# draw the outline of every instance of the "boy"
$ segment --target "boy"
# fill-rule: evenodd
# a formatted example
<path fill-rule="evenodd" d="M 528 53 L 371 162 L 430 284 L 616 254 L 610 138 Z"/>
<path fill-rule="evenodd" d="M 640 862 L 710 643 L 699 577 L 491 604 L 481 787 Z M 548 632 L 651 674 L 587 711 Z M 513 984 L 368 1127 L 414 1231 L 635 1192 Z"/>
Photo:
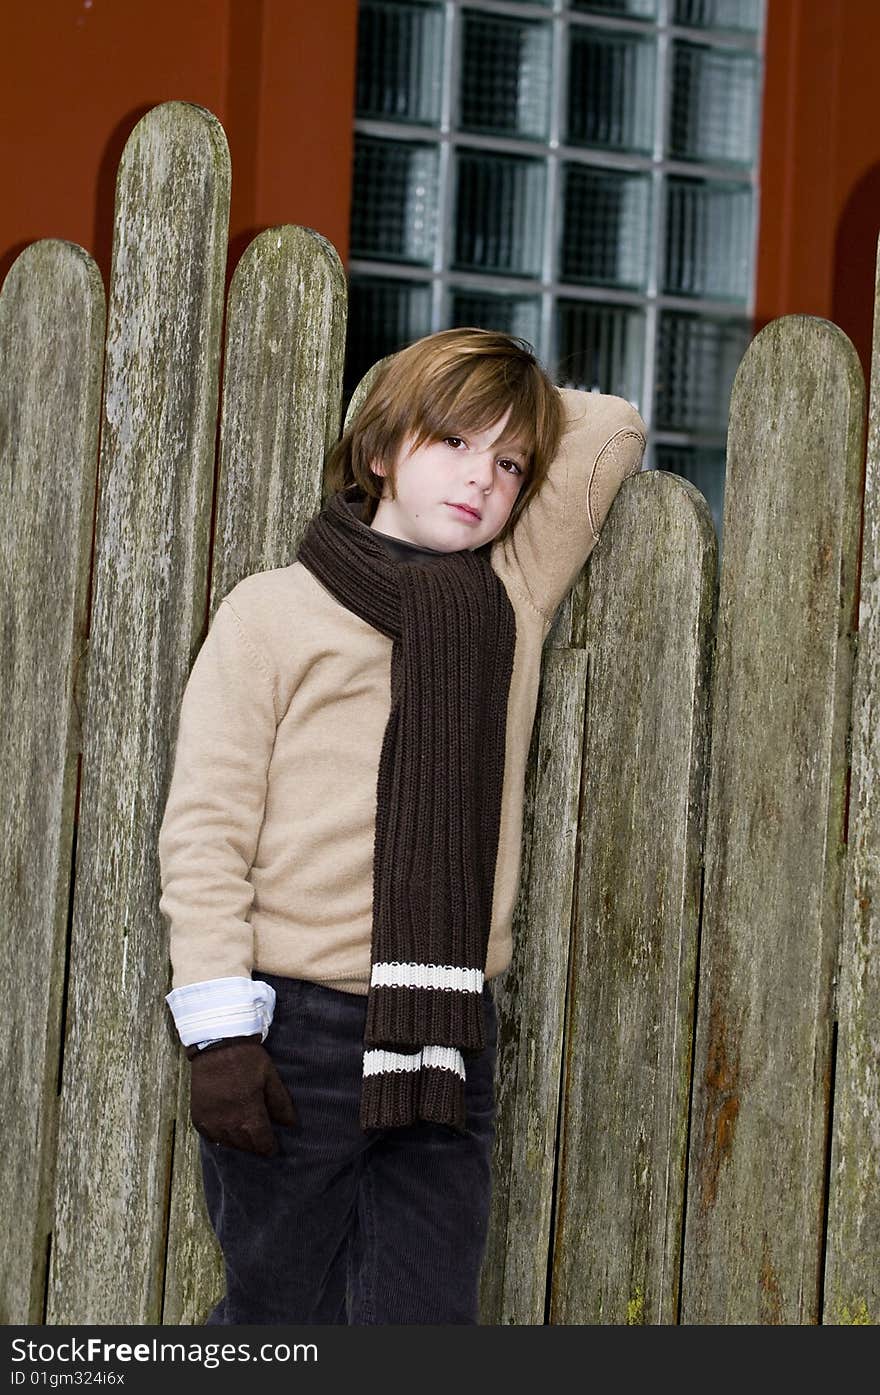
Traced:
<path fill-rule="evenodd" d="M 497 1023 L 490 983 L 512 959 L 511 922 L 518 885 L 524 772 L 538 690 L 541 650 L 556 610 L 590 553 L 622 480 L 639 469 L 645 441 L 640 415 L 619 398 L 557 390 L 522 340 L 468 327 L 427 336 L 386 360 L 358 414 L 327 459 L 328 502 L 309 523 L 294 564 L 245 577 L 220 604 L 190 676 L 181 707 L 174 770 L 159 841 L 163 912 L 170 920 L 173 987 L 167 999 L 191 1064 L 191 1111 L 199 1142 L 208 1211 L 226 1261 L 227 1292 L 207 1323 L 475 1323 L 489 1215 Z"/>

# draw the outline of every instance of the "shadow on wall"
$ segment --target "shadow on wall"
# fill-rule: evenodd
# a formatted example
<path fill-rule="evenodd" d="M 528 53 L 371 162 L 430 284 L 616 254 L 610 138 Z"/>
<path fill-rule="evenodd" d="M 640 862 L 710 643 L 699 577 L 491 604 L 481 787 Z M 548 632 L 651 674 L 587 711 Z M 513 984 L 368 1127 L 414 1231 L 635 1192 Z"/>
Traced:
<path fill-rule="evenodd" d="M 1 288 L 11 267 L 19 255 L 24 251 L 26 247 L 30 246 L 33 239 L 25 239 L 8 248 L 4 253 L 0 254 L 0 286 Z"/>
<path fill-rule="evenodd" d="M 139 121 L 153 107 L 148 103 L 134 108 L 119 120 L 107 141 L 101 158 L 96 180 L 92 237 L 85 249 L 93 258 L 101 272 L 106 294 L 109 290 L 117 171 L 124 148 L 130 134 Z M 0 256 L 0 286 L 20 253 L 38 239 L 28 238 L 7 249 Z"/>
<path fill-rule="evenodd" d="M 105 292 L 109 296 L 116 187 L 118 168 L 126 143 L 134 128 L 145 114 L 154 108 L 152 104 L 145 104 L 133 108 L 118 121 L 107 141 L 102 154 L 96 178 L 92 236 L 90 244 L 85 247 L 97 264 L 104 282 Z M 236 266 L 242 254 L 256 236 L 266 228 L 264 224 L 254 224 L 239 231 L 229 238 L 225 282 L 226 294 Z M 6 249 L 0 256 L 0 286 L 19 255 L 37 239 L 27 238 Z"/>
<path fill-rule="evenodd" d="M 880 162 L 870 168 L 856 183 L 847 199 L 838 226 L 834 249 L 831 319 L 849 336 L 859 355 L 867 382 L 870 374 L 875 270 L 878 236 L 880 229 Z"/>

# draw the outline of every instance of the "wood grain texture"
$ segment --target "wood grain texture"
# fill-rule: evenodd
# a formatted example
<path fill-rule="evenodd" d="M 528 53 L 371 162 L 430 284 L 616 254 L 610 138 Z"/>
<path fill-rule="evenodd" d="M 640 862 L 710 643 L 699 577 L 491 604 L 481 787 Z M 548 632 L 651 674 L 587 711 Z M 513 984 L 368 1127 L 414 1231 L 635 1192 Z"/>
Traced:
<path fill-rule="evenodd" d="M 6 1143 L 0 1161 L 0 1245 L 5 1258 L 0 1282 L 0 1323 L 41 1324 L 48 1238 L 51 1229 L 63 988 L 80 736 L 77 679 L 82 668 L 93 521 L 105 315 L 104 288 L 98 268 L 86 251 L 69 242 L 49 238 L 27 246 L 12 265 L 0 295 L 0 541 L 2 723 L 0 733 L 4 833 L 0 843 L 0 912 L 4 1011 L 0 1016 L 0 1110 Z"/>
<path fill-rule="evenodd" d="M 236 268 L 229 292 L 221 433 L 221 459 L 212 572 L 212 615 L 220 601 L 244 575 L 291 563 L 307 522 L 321 505 L 324 457 L 338 436 L 347 315 L 347 287 L 344 269 L 333 245 L 309 227 L 285 226 L 266 230 L 251 243 Z"/>
<path fill-rule="evenodd" d="M 554 1324 L 667 1324 L 676 1322 L 700 892 L 713 607 L 717 541 L 708 505 L 697 489 L 675 475 L 650 470 L 624 485 L 576 592 L 571 631 L 589 654 L 589 664 L 565 1040 L 549 1321 Z"/>
<path fill-rule="evenodd" d="M 543 1324 L 548 1272 L 564 1018 L 585 700 L 586 654 L 576 650 L 551 650 L 545 654 L 526 775 L 525 832 L 519 892 L 514 914 L 512 962 L 494 988 L 499 1027 L 496 1061 L 496 1131 L 493 1156 L 493 1187 L 489 1234 L 481 1282 L 481 1321 L 484 1325 Z"/>
<path fill-rule="evenodd" d="M 133 130 L 119 164 L 106 355 L 88 687 L 59 1127 L 56 1209 L 47 1300 L 46 1323 L 156 1323 L 161 1313 L 173 1128 L 183 1056 L 163 996 L 171 985 L 166 932 L 159 913 L 158 833 L 167 786 L 177 705 L 204 625 L 230 174 L 226 138 L 215 117 L 192 103 L 170 102 L 152 109 Z"/>
<path fill-rule="evenodd" d="M 731 399 L 714 693 L 681 1321 L 688 1323 L 812 1323 L 818 1320 L 834 1001 L 843 872 L 845 809 L 862 442 L 863 388 L 858 360 L 846 336 L 829 322 L 793 315 L 769 324 L 752 342 L 738 370 Z"/>
<path fill-rule="evenodd" d="M 878 262 L 864 505 L 858 626 L 851 717 L 851 776 L 847 814 L 847 860 L 842 922 L 838 1006 L 839 1021 L 834 1086 L 823 1319 L 828 1324 L 880 1324 L 880 266 Z"/>

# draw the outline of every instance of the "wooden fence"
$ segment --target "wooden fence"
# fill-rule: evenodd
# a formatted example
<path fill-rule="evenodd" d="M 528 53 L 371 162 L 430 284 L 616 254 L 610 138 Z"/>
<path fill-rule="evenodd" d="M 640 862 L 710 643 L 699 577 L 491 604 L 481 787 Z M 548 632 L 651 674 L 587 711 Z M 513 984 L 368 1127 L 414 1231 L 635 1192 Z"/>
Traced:
<path fill-rule="evenodd" d="M 696 488 L 672 473 L 645 471 L 624 486 L 598 546 L 549 633 L 530 758 L 514 963 L 496 984 L 499 1019 L 494 1203 L 481 1298 L 484 1323 L 869 1323 L 880 1315 L 880 423 L 878 347 L 864 480 L 862 375 L 850 342 L 833 324 L 799 315 L 770 323 L 747 349 L 731 397 L 722 572 L 709 507 Z M 244 574 L 288 563 L 322 494 L 322 458 L 339 431 L 347 283 L 335 248 L 309 228 L 280 227 L 259 235 L 237 265 L 225 311 L 225 372 L 219 381 L 230 169 L 223 128 L 204 108 L 176 101 L 152 109 L 131 134 L 119 168 L 109 304 L 89 253 L 58 239 L 31 244 L 13 264 L 0 296 L 0 487 L 2 491 L 2 991 L 2 1323 L 202 1323 L 222 1289 L 221 1257 L 206 1217 L 188 1103 L 188 1069 L 163 998 L 171 984 L 156 851 L 183 686 L 216 604 Z"/>

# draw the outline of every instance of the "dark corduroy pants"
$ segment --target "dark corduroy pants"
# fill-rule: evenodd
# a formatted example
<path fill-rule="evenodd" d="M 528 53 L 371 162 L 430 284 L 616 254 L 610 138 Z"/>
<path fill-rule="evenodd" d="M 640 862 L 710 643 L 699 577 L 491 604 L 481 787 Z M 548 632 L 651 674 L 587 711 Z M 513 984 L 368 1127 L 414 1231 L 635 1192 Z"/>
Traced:
<path fill-rule="evenodd" d="M 207 1210 L 225 1260 L 227 1293 L 207 1319 L 207 1324 L 477 1324 L 480 1271 L 487 1241 L 495 1112 L 494 1074 L 498 1026 L 493 991 L 483 985 L 486 1049 L 466 1061 L 466 1134 L 424 1120 L 402 1128 L 363 1131 L 358 1123 L 367 996 L 330 989 L 315 983 L 254 971 L 276 991 L 275 1014 L 264 1044 L 294 1100 L 299 1120 L 293 1127 L 274 1125 L 281 1152 L 268 1158 L 199 1140 Z"/>

